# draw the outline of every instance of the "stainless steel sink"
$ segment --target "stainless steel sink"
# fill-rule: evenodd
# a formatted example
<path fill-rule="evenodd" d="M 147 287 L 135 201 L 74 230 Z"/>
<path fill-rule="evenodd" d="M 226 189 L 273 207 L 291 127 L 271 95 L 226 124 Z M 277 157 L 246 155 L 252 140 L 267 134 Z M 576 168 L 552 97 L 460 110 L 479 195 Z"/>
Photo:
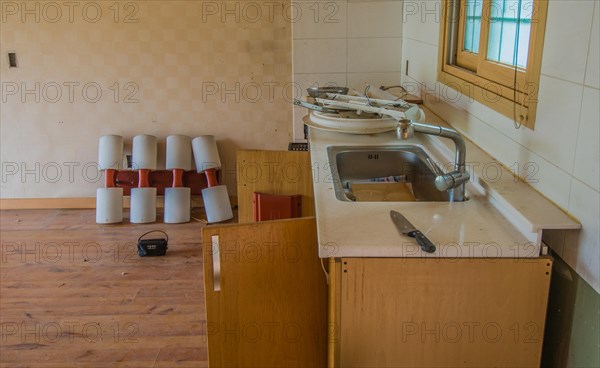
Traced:
<path fill-rule="evenodd" d="M 446 191 L 439 191 L 435 185 L 435 178 L 442 172 L 439 168 L 422 148 L 416 145 L 399 145 L 397 146 L 330 146 L 327 150 L 333 178 L 336 198 L 342 201 L 353 201 L 357 199 L 353 192 L 353 184 L 358 183 L 371 183 L 379 181 L 383 178 L 391 178 L 396 181 L 409 184 L 415 201 L 450 201 L 450 193 Z M 362 199 L 368 201 L 380 201 L 378 200 Z"/>

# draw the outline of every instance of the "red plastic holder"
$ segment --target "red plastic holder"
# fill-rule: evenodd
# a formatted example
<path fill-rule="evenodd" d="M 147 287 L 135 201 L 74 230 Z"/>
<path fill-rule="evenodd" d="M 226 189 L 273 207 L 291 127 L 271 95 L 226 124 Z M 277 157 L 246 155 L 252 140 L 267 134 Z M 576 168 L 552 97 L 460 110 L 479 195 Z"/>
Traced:
<path fill-rule="evenodd" d="M 157 187 L 157 195 L 164 195 L 165 189 L 173 186 L 174 182 L 173 170 L 153 170 L 148 172 L 148 182 L 146 187 Z M 190 187 L 192 195 L 201 195 L 202 189 L 209 187 L 208 183 L 207 176 L 204 172 L 198 173 L 195 171 L 183 171 L 181 181 L 181 187 Z M 130 195 L 131 188 L 137 188 L 139 181 L 139 172 L 130 170 L 119 170 L 114 172 L 114 187 L 123 188 L 123 193 L 126 197 Z M 216 169 L 215 174 L 217 182 L 220 183 L 221 177 L 221 169 Z M 111 178 L 105 178 L 105 180 Z M 112 173 L 108 175 L 113 175 Z"/>

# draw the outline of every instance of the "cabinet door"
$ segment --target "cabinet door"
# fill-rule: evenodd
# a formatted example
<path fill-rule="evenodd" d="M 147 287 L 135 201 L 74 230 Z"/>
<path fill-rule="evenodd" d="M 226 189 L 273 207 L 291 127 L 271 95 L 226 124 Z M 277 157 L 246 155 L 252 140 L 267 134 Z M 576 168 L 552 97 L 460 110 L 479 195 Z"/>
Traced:
<path fill-rule="evenodd" d="M 433 259 L 363 258 L 341 259 L 341 275 L 339 367 L 539 367 L 544 328 L 552 260 L 548 257 L 536 259 Z"/>
<path fill-rule="evenodd" d="M 203 229 L 205 292 L 207 319 L 205 332 L 208 338 L 208 355 L 210 367 L 324 367 L 326 363 L 327 295 L 326 279 L 318 255 L 315 218 L 294 219 L 245 224 L 210 226 Z"/>
<path fill-rule="evenodd" d="M 302 195 L 302 216 L 315 216 L 312 174 L 312 169 L 309 152 L 252 150 L 238 150 L 237 155 L 237 181 L 238 219 L 240 223 L 253 222 L 252 193 L 259 192 L 281 195 Z"/>

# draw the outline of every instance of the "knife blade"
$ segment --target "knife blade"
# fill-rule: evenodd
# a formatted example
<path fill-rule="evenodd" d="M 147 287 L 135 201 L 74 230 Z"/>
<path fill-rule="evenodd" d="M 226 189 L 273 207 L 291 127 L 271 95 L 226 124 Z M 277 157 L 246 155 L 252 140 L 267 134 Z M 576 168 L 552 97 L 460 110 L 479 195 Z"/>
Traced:
<path fill-rule="evenodd" d="M 436 246 L 422 233 L 409 221 L 403 215 L 396 211 L 390 211 L 390 216 L 393 222 L 397 228 L 401 233 L 409 236 L 415 238 L 417 242 L 420 246 L 423 251 L 428 253 L 432 253 L 436 251 Z"/>

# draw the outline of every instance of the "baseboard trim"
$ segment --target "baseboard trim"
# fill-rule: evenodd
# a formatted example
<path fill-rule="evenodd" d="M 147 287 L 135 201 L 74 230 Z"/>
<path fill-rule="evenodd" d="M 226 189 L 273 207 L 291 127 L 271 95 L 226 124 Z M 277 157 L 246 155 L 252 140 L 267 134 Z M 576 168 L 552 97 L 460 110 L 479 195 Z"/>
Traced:
<path fill-rule="evenodd" d="M 96 197 L 70 197 L 68 198 L 0 198 L 0 210 L 13 210 L 36 209 L 96 209 Z M 203 207 L 203 201 L 201 196 L 192 196 L 192 207 Z M 164 196 L 157 196 L 157 208 L 164 208 Z M 130 208 L 130 197 L 125 195 L 123 202 L 123 207 L 127 209 Z M 230 201 L 233 206 L 237 204 L 237 196 L 230 196 Z"/>
<path fill-rule="evenodd" d="M 0 209 L 3 210 L 28 209 L 95 209 L 96 201 L 95 197 L 73 197 L 71 198 L 4 198 L 0 199 Z"/>

